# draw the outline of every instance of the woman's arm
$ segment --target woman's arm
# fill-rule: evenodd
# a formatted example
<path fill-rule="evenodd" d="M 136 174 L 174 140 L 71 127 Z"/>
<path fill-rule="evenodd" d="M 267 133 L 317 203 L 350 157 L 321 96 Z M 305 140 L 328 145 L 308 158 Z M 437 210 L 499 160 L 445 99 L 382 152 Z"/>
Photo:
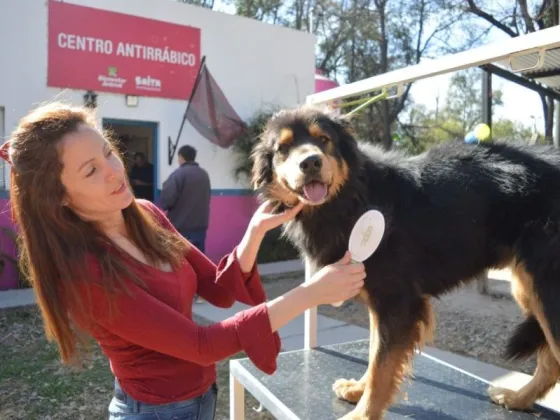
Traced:
<path fill-rule="evenodd" d="M 137 345 L 165 354 L 202 365 L 209 365 L 244 350 L 256 367 L 267 373 L 273 373 L 276 368 L 276 358 L 280 350 L 280 341 L 277 330 L 299 315 L 306 309 L 314 305 L 316 300 L 308 288 L 298 287 L 285 295 L 268 303 L 264 303 L 240 312 L 226 320 L 207 326 L 200 326 L 179 312 L 158 300 L 141 288 L 127 281 L 131 293 L 120 293 L 113 297 L 116 310 L 110 311 L 107 293 L 98 285 L 82 282 L 78 288 L 82 302 L 71 311 L 78 324 L 88 329 L 102 328 L 107 331 Z"/>
<path fill-rule="evenodd" d="M 245 233 L 240 243 L 236 248 L 236 255 L 241 269 L 243 273 L 247 273 L 251 272 L 255 264 L 258 252 L 264 238 L 266 232 L 263 232 L 256 227 L 250 224 Z"/>
<path fill-rule="evenodd" d="M 222 258 L 216 266 L 207 256 L 191 244 L 186 256 L 187 259 L 197 274 L 198 282 L 197 294 L 210 303 L 218 307 L 226 308 L 230 307 L 237 301 L 253 306 L 264 302 L 266 298 L 255 261 L 263 235 L 252 229 L 248 229 L 246 234 L 239 246 L 230 253 Z M 138 201 L 152 212 L 160 225 L 180 235 L 161 210 L 151 202 L 144 200 Z"/>

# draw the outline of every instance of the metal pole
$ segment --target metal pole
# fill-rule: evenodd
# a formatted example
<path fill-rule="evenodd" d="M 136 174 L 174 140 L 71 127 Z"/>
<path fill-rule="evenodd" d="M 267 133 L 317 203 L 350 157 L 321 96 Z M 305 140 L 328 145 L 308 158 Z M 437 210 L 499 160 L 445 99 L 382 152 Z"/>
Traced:
<path fill-rule="evenodd" d="M 488 125 L 491 130 L 490 132 L 492 133 L 492 73 L 488 71 L 483 71 L 482 86 L 482 118 L 484 123 Z M 492 136 L 490 136 L 490 140 Z"/>
<path fill-rule="evenodd" d="M 560 146 L 560 101 L 556 101 L 552 102 L 556 108 L 555 116 L 554 119 L 556 123 L 556 130 L 554 134 L 554 136 L 552 136 L 552 144 L 554 144 L 554 147 L 559 148 Z M 558 20 L 556 23 L 557 26 L 560 26 L 560 3 L 555 6 L 559 9 L 557 10 L 558 14 Z"/>
<path fill-rule="evenodd" d="M 305 311 L 304 316 L 304 349 L 307 350 L 313 349 L 317 344 L 317 308 L 315 307 Z M 309 282 L 311 278 L 311 272 L 309 263 L 307 259 L 305 261 L 305 282 Z"/>

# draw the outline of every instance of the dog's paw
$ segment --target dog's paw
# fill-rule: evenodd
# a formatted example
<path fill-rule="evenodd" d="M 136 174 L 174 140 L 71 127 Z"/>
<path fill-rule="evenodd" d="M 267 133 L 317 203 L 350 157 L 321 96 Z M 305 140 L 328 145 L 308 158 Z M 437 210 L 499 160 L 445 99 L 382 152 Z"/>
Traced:
<path fill-rule="evenodd" d="M 362 410 L 357 407 L 357 408 L 337 420 L 382 420 L 382 415 L 380 414 L 368 415 Z"/>
<path fill-rule="evenodd" d="M 353 411 L 340 418 L 337 420 L 362 420 L 366 419 L 360 414 L 356 413 Z"/>
<path fill-rule="evenodd" d="M 522 399 L 517 392 L 508 389 L 497 387 L 492 387 L 492 386 L 488 388 L 488 393 L 493 402 L 499 405 L 503 406 L 508 409 L 521 411 L 525 411 L 531 408 L 533 402 Z"/>
<path fill-rule="evenodd" d="M 353 403 L 357 403 L 360 399 L 364 391 L 365 383 L 358 381 L 354 379 L 337 379 L 334 384 L 332 388 L 336 395 L 340 398 Z"/>

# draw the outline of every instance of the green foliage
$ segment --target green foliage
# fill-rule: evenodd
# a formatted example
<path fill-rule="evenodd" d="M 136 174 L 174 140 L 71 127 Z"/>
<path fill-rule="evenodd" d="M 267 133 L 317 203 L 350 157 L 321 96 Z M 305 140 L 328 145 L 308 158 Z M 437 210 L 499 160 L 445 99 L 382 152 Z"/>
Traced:
<path fill-rule="evenodd" d="M 492 125 L 492 138 L 495 140 L 506 140 L 511 139 L 520 140 L 528 143 L 533 134 L 531 128 L 524 125 L 520 123 L 505 119 L 501 119 L 496 121 Z"/>
<path fill-rule="evenodd" d="M 443 105 L 435 110 L 429 110 L 424 106 L 413 106 L 405 115 L 398 129 L 399 138 L 395 146 L 413 155 L 421 153 L 436 145 L 452 141 L 463 141 L 466 134 L 482 121 L 482 107 L 481 100 L 482 72 L 478 69 L 470 69 L 458 72 L 451 78 L 447 98 Z M 505 119 L 494 119 L 492 126 L 492 139 L 497 140 L 513 139 L 528 142 L 531 136 L 531 129 L 520 123 Z M 503 105 L 501 89 L 494 89 L 493 94 L 493 111 Z"/>
<path fill-rule="evenodd" d="M 236 162 L 234 166 L 233 173 L 237 181 L 245 182 L 249 183 L 251 176 L 252 163 L 251 154 L 254 146 L 262 133 L 267 122 L 278 109 L 271 107 L 257 110 L 250 120 L 246 122 L 248 127 L 245 133 L 238 137 L 232 145 L 232 150 L 236 157 Z"/>

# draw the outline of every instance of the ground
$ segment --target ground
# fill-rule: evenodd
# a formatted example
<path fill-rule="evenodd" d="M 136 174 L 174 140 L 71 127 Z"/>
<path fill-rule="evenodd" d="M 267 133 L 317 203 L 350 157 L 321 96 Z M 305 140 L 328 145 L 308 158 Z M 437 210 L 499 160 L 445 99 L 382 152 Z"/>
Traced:
<path fill-rule="evenodd" d="M 46 342 L 38 312 L 35 307 L 0 311 L 0 419 L 5 420 L 106 419 L 107 406 L 110 400 L 113 381 L 107 361 L 96 346 L 82 371 L 61 367 L 54 345 Z M 485 296 L 479 295 L 474 287 L 462 289 L 434 303 L 438 321 L 434 346 L 514 370 L 531 373 L 534 368 L 534 359 L 521 363 L 508 363 L 499 356 L 504 344 L 515 325 L 521 320 L 520 311 L 507 293 Z M 363 307 L 353 302 L 347 302 L 340 308 L 321 306 L 318 313 L 367 328 L 368 317 Z M 218 363 L 218 374 L 219 398 L 216 419 L 225 420 L 229 418 L 229 392 L 228 361 Z M 302 273 L 296 275 L 265 278 L 265 285 L 269 298 L 273 298 L 291 289 L 302 281 Z M 246 419 L 251 420 L 268 420 L 273 418 L 270 414 L 254 411 L 259 404 L 246 393 Z M 197 318 L 198 323 L 207 323 L 204 319 Z M 243 357 L 242 353 L 233 357 Z"/>

